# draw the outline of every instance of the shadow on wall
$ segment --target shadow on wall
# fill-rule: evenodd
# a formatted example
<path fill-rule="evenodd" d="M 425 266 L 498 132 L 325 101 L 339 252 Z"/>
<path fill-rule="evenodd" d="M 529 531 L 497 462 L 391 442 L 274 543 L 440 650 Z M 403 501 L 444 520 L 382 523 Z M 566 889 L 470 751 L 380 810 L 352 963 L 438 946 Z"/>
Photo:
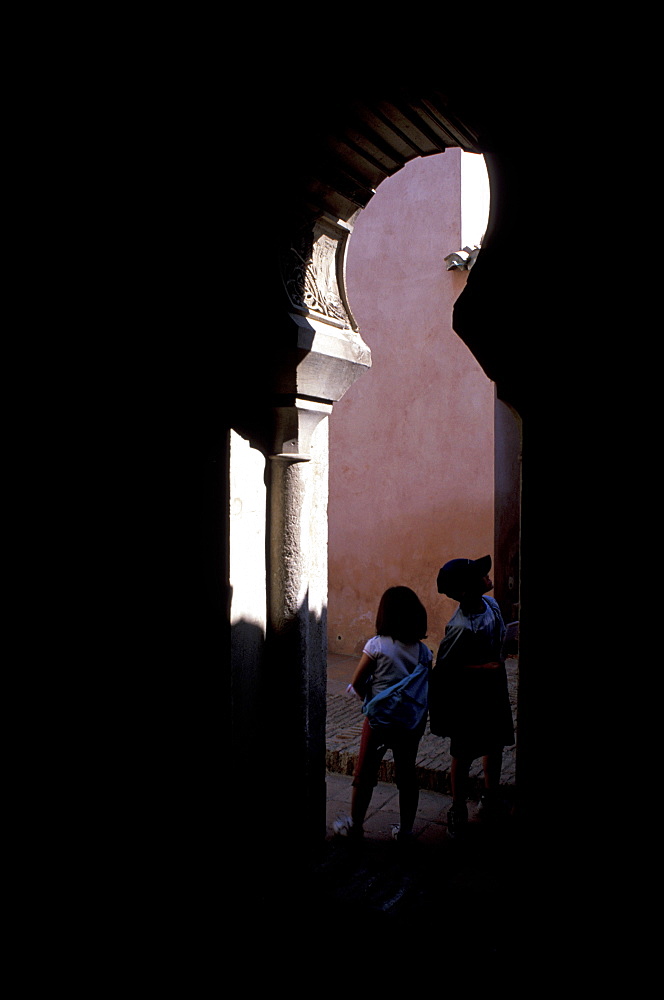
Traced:
<path fill-rule="evenodd" d="M 264 629 L 249 621 L 241 620 L 231 626 L 231 689 L 233 748 L 240 758 L 245 758 L 247 748 L 243 749 L 243 744 L 251 740 L 251 735 L 258 722 L 257 707 L 262 675 L 265 643 Z"/>
<path fill-rule="evenodd" d="M 296 840 L 300 852 L 306 843 L 314 844 L 324 838 L 326 797 L 325 768 L 326 665 L 325 616 L 308 612 L 306 597 L 296 614 L 277 629 L 268 629 L 266 636 L 256 623 L 240 619 L 231 625 L 231 718 L 233 810 L 236 815 L 238 850 L 251 853 L 254 863 L 263 853 L 268 834 L 271 844 L 285 856 L 294 848 L 292 830 L 297 828 L 304 834 Z M 288 823 L 279 823 L 279 817 L 288 817 Z"/>

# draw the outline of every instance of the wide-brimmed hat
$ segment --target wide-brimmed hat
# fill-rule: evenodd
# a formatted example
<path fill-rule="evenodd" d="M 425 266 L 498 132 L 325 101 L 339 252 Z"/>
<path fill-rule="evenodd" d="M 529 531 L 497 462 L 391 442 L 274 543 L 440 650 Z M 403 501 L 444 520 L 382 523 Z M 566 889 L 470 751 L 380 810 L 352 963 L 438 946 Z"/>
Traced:
<path fill-rule="evenodd" d="M 437 579 L 437 591 L 456 600 L 467 588 L 469 582 L 487 576 L 492 566 L 491 556 L 488 555 L 475 560 L 465 559 L 454 559 L 448 562 L 440 569 Z"/>

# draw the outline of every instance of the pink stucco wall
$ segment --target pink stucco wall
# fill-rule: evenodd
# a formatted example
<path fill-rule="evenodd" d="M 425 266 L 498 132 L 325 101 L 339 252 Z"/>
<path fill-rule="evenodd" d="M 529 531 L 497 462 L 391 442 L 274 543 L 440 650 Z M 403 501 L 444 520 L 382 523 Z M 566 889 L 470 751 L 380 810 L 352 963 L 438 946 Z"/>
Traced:
<path fill-rule="evenodd" d="M 493 553 L 493 436 L 494 387 L 451 326 L 452 307 L 466 282 L 466 272 L 446 271 L 444 256 L 461 247 L 460 150 L 452 149 L 441 155 L 412 161 L 383 184 L 357 220 L 347 255 L 347 286 L 350 305 L 364 340 L 372 349 L 373 366 L 334 407 L 330 424 L 329 562 L 328 639 L 330 652 L 358 654 L 374 630 L 375 614 L 381 594 L 388 586 L 403 584 L 417 591 L 429 614 L 429 645 L 435 647 L 456 604 L 436 593 L 437 570 L 447 559 Z"/>

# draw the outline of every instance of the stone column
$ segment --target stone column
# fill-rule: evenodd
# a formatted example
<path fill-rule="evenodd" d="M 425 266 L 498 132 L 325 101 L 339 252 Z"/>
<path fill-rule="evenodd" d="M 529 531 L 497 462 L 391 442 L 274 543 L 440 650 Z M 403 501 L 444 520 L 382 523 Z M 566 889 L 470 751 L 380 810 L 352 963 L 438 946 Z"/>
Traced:
<path fill-rule="evenodd" d="M 308 843 L 324 835 L 325 798 L 326 621 L 327 569 L 328 420 L 322 409 L 314 412 L 318 418 L 309 455 L 280 453 L 271 456 L 269 471 L 268 622 L 266 670 L 267 717 L 273 707 L 279 706 L 278 739 L 274 745 L 279 758 L 272 763 L 288 778 L 290 819 Z"/>
<path fill-rule="evenodd" d="M 273 743 L 287 759 L 272 762 L 288 779 L 288 803 L 292 821 L 309 843 L 323 836 L 325 825 L 325 752 L 327 561 L 328 423 L 333 404 L 371 364 L 370 352 L 358 334 L 345 300 L 343 278 L 346 243 L 351 230 L 347 224 L 325 216 L 299 234 L 284 255 L 283 279 L 288 301 L 288 334 L 281 342 L 283 349 L 275 355 L 272 421 L 273 437 L 269 455 L 268 502 L 268 623 L 264 672 L 264 719 L 269 721 L 273 708 L 280 738 Z"/>

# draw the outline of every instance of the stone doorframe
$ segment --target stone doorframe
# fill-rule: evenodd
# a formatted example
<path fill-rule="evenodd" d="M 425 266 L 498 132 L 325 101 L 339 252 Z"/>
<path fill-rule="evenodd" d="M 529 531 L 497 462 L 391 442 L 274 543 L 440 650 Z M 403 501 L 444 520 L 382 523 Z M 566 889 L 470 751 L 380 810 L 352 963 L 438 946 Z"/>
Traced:
<path fill-rule="evenodd" d="M 276 680 L 266 676 L 261 701 L 268 714 L 272 698 L 280 703 L 282 725 L 290 742 L 289 774 L 299 793 L 291 800 L 295 822 L 312 842 L 325 833 L 325 747 L 327 558 L 328 420 L 334 405 L 371 365 L 371 354 L 355 323 L 345 289 L 345 256 L 355 220 L 381 181 L 417 156 L 439 153 L 452 146 L 480 153 L 469 136 L 449 133 L 437 118 L 435 135 L 424 125 L 416 140 L 390 122 L 395 147 L 387 166 L 374 160 L 372 184 L 353 186 L 344 171 L 341 186 L 325 186 L 314 172 L 303 171 L 300 187 L 282 231 L 279 261 L 282 320 L 265 357 L 265 388 L 270 407 L 265 452 L 268 458 L 267 495 L 267 619 L 265 655 L 267 665 L 278 664 L 287 680 L 288 691 L 276 690 Z"/>
<path fill-rule="evenodd" d="M 297 799 L 298 823 L 314 841 L 325 832 L 325 720 L 327 657 L 326 627 L 327 581 L 328 423 L 334 404 L 371 365 L 371 352 L 361 338 L 347 301 L 344 278 L 346 251 L 353 224 L 324 213 L 298 230 L 280 257 L 287 321 L 279 352 L 272 364 L 271 442 L 268 449 L 267 510 L 268 536 L 266 655 L 270 661 L 288 665 L 290 693 L 285 709 L 295 734 L 288 767 L 299 789 Z"/>

